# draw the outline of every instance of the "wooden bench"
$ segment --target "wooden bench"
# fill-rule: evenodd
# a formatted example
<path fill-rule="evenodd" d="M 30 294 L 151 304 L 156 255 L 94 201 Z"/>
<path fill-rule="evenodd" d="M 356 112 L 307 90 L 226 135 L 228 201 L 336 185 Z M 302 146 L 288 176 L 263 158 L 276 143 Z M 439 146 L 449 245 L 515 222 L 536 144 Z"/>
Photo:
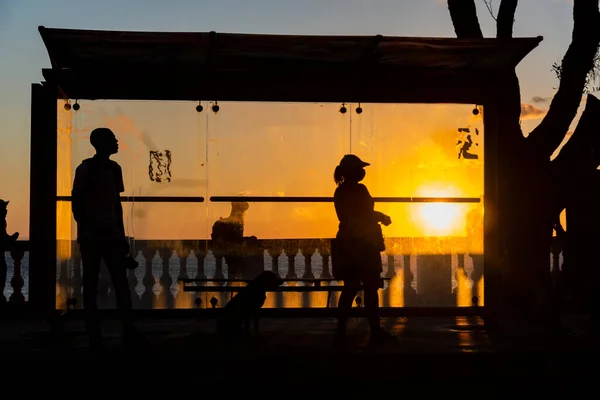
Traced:
<path fill-rule="evenodd" d="M 330 285 L 333 281 L 341 282 L 333 278 L 308 278 L 306 279 L 283 279 L 284 283 L 288 283 L 288 286 L 281 286 L 271 292 L 294 292 L 298 293 L 309 292 L 327 292 L 327 308 L 329 307 L 331 296 L 333 292 L 340 292 L 344 288 L 343 284 Z M 183 283 L 183 292 L 206 292 L 237 293 L 251 280 L 247 279 L 198 279 L 186 278 L 177 280 Z M 381 278 L 383 287 L 383 282 L 392 278 Z M 363 289 L 362 284 L 358 290 Z M 302 286 L 297 284 L 302 282 Z M 230 285 L 232 284 L 242 284 L 240 285 Z"/>

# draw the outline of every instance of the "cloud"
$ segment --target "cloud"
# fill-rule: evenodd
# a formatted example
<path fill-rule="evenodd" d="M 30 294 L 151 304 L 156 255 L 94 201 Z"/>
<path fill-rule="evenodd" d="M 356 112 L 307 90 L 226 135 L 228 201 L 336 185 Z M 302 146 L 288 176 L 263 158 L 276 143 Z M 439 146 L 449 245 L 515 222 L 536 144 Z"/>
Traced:
<path fill-rule="evenodd" d="M 537 107 L 531 104 L 523 103 L 521 105 L 521 118 L 522 120 L 529 119 L 536 119 L 540 118 L 546 114 L 546 110 Z"/>
<path fill-rule="evenodd" d="M 551 98 L 551 97 L 534 96 L 531 100 L 532 102 L 537 104 L 542 103 L 546 103 L 550 102 Z"/>

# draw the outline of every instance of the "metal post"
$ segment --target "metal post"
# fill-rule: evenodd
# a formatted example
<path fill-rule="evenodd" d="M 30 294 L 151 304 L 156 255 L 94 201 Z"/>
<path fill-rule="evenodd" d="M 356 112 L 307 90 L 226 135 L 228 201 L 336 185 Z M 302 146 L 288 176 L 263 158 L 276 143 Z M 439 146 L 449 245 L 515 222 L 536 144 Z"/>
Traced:
<path fill-rule="evenodd" d="M 31 107 L 30 182 L 30 222 L 29 233 L 30 239 L 29 294 L 28 306 L 33 314 L 40 317 L 48 317 L 55 307 L 56 263 L 56 214 L 57 174 L 57 97 L 55 88 L 40 84 L 32 84 Z"/>

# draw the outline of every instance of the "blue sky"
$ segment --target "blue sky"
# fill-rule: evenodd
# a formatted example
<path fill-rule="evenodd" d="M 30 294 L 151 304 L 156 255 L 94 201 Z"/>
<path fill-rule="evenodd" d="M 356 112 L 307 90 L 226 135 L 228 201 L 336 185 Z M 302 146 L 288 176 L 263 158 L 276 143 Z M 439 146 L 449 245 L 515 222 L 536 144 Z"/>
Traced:
<path fill-rule="evenodd" d="M 10 223 L 13 230 L 27 231 L 29 160 L 30 84 L 41 81 L 41 69 L 49 66 L 47 54 L 37 31 L 37 26 L 88 29 L 166 31 L 203 31 L 286 34 L 377 34 L 399 36 L 428 36 L 453 37 L 454 33 L 445 1 L 439 0 L 220 0 L 172 0 L 168 1 L 148 0 L 107 0 L 99 1 L 77 0 L 0 0 L 0 169 L 0 198 L 13 200 L 10 213 L 16 217 Z M 544 36 L 544 41 L 518 66 L 523 102 L 530 103 L 534 96 L 551 97 L 557 82 L 549 67 L 554 62 L 560 60 L 569 43 L 572 25 L 572 4 L 567 0 L 525 0 L 520 2 L 515 23 L 515 36 Z M 494 23 L 481 1 L 477 1 L 480 18 L 485 36 L 493 36 L 495 32 Z M 524 124 L 525 129 L 535 126 L 536 120 Z M 535 104 L 543 109 L 546 104 Z"/>

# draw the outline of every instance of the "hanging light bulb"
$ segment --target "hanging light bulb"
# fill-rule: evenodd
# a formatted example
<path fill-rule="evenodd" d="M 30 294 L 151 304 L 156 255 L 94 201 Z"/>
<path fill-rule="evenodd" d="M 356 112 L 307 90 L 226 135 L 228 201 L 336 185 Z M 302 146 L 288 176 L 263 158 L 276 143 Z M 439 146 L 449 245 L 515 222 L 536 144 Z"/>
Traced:
<path fill-rule="evenodd" d="M 220 110 L 220 108 L 217 101 L 215 101 L 214 105 L 212 107 L 212 111 L 216 113 Z"/>
<path fill-rule="evenodd" d="M 80 104 L 79 106 L 77 99 L 75 103 L 73 106 L 73 110 L 78 111 L 80 108 Z"/>
<path fill-rule="evenodd" d="M 69 101 L 68 99 L 64 106 L 64 109 L 67 111 L 71 110 L 71 105 Z"/>
<path fill-rule="evenodd" d="M 196 111 L 198 112 L 202 112 L 203 110 L 203 105 L 202 107 L 200 100 L 199 103 L 196 107 Z"/>
<path fill-rule="evenodd" d="M 474 109 L 472 111 L 473 115 L 478 115 L 480 111 L 479 110 L 477 104 Z"/>
<path fill-rule="evenodd" d="M 357 114 L 361 114 L 363 111 L 362 107 L 360 105 L 360 101 L 358 105 L 358 106 L 355 111 L 356 111 Z"/>
<path fill-rule="evenodd" d="M 340 113 L 345 114 L 347 112 L 347 108 L 345 107 L 345 103 L 342 103 L 342 104 L 339 111 Z"/>

